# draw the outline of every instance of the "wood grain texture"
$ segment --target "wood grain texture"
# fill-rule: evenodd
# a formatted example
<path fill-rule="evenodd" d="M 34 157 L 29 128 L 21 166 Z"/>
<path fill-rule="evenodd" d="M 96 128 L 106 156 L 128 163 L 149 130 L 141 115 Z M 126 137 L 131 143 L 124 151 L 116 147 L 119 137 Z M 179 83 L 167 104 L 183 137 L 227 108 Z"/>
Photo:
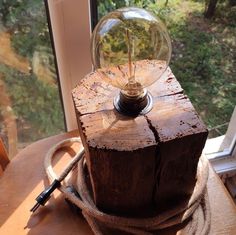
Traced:
<path fill-rule="evenodd" d="M 177 82 L 176 78 L 169 67 L 168 67 L 166 71 L 164 73 L 154 84 L 149 87 L 148 88 L 148 89 L 151 93 L 153 97 L 158 97 L 172 95 L 176 94 L 183 93 L 183 90 L 180 84 Z"/>
<path fill-rule="evenodd" d="M 111 212 L 129 214 L 133 211 L 137 216 L 137 210 L 141 213 L 147 208 L 156 206 L 160 209 L 171 202 L 175 202 L 179 198 L 185 197 L 190 195 L 194 187 L 197 163 L 207 136 L 207 130 L 195 111 L 188 98 L 183 94 L 183 90 L 170 69 L 168 68 L 160 79 L 148 89 L 154 98 L 154 107 L 148 114 L 134 118 L 125 117 L 117 112 L 113 106 L 113 99 L 119 91 L 101 80 L 96 72 L 87 75 L 72 92 L 80 133 L 86 152 L 86 159 L 93 189 L 93 194 L 96 205 L 101 209 Z"/>

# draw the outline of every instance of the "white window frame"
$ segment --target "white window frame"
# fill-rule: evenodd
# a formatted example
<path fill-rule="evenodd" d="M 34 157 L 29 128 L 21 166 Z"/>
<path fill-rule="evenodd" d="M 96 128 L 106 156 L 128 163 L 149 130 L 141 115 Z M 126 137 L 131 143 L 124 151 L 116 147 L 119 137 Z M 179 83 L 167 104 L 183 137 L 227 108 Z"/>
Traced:
<path fill-rule="evenodd" d="M 221 136 L 211 139 L 207 140 L 207 142 L 204 151 L 205 154 L 208 158 L 217 173 L 224 178 L 230 177 L 234 175 L 236 175 L 236 106 L 235 108 L 228 126 L 228 129 L 225 135 Z"/>
<path fill-rule="evenodd" d="M 53 38 L 52 38 L 55 50 L 57 64 L 60 84 L 65 115 L 66 128 L 68 132 L 77 128 L 77 123 L 71 92 L 72 90 L 85 75 L 92 71 L 92 66 L 90 52 L 90 37 L 91 33 L 90 12 L 90 0 L 45 0 L 47 7 Z"/>

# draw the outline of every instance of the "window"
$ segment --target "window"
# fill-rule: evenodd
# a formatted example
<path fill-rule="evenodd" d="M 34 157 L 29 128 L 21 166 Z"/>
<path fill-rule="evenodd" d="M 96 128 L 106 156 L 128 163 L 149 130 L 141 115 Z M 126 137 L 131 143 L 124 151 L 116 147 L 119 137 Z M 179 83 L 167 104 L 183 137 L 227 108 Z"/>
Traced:
<path fill-rule="evenodd" d="M 90 35 L 91 31 L 90 22 L 90 9 L 89 0 L 78 1 L 78 0 L 51 1 L 45 0 L 48 11 L 49 12 L 54 44 L 55 46 L 58 69 L 60 80 L 65 111 L 66 122 L 68 131 L 75 129 L 77 129 L 77 122 L 71 95 L 71 91 L 86 74 L 92 71 L 92 67 L 90 55 Z"/>
<path fill-rule="evenodd" d="M 173 41 L 173 53 L 170 66 L 197 110 L 210 130 L 209 138 L 221 136 L 226 132 L 235 104 L 235 98 L 233 94 L 235 87 L 235 71 L 234 44 L 231 39 L 235 31 L 235 23 L 234 18 L 230 19 L 230 13 L 223 21 L 221 15 L 217 15 L 215 21 L 207 21 L 203 19 L 204 3 L 197 1 L 168 1 L 162 0 L 157 2 L 153 0 L 117 1 L 113 0 L 53 1 L 45 0 L 49 20 L 53 37 L 53 44 L 55 48 L 63 100 L 64 104 L 66 125 L 68 130 L 76 129 L 77 127 L 71 95 L 71 90 L 75 87 L 79 80 L 92 70 L 90 55 L 90 38 L 91 26 L 94 27 L 98 19 L 111 10 L 124 6 L 133 5 L 149 9 L 165 21 Z M 54 60 L 44 6 L 41 0 L 30 3 L 26 0 L 16 1 L 2 1 L 0 10 L 1 30 L 2 53 L 0 67 L 1 96 L 7 95 L 1 98 L 0 133 L 6 144 L 14 139 L 11 144 L 14 149 L 20 148 L 37 139 L 64 131 L 63 114 L 59 93 Z M 227 28 L 226 33 L 221 32 L 223 28 Z M 8 137 L 8 131 L 13 137 Z M 4 119 L 4 115 L 9 117 Z M 13 56 L 14 60 L 9 59 Z"/>
<path fill-rule="evenodd" d="M 59 88 L 54 60 L 54 56 L 51 44 L 45 8 L 43 1 L 39 0 L 31 1 L 23 0 L 19 1 L 15 0 L 2 0 L 0 3 L 0 101 L 0 135 L 8 149 L 10 158 L 11 158 L 22 148 L 36 140 L 65 131 L 64 118 L 63 110 L 59 92 Z"/>

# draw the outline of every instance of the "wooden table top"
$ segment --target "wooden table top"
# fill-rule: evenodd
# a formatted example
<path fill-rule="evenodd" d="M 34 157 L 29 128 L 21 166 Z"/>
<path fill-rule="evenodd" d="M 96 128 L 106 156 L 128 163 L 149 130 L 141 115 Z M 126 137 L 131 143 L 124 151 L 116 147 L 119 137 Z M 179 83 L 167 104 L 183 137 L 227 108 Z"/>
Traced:
<path fill-rule="evenodd" d="M 48 204 L 40 209 L 34 215 L 29 211 L 35 202 L 35 199 L 48 183 L 48 181 L 43 166 L 43 162 L 45 155 L 52 145 L 66 138 L 78 135 L 76 131 L 75 132 L 67 133 L 51 137 L 34 143 L 24 149 L 11 161 L 0 180 L 0 235 L 37 235 L 35 234 L 46 235 L 48 234 L 53 235 L 71 235 L 75 234 L 82 235 L 92 235 L 93 233 L 82 216 L 76 215 L 70 209 L 64 200 L 63 196 L 56 190 Z M 236 234 L 236 209 L 235 205 L 218 176 L 213 171 L 211 167 L 208 183 L 208 189 L 211 211 L 211 227 L 210 234 L 215 235 L 232 235 Z M 57 170 L 61 168 L 70 157 L 68 153 L 61 151 L 60 156 L 64 158 L 56 166 Z M 170 234 L 175 234 L 178 232 L 172 230 Z M 73 148 L 78 149 L 79 145 L 74 145 Z"/>

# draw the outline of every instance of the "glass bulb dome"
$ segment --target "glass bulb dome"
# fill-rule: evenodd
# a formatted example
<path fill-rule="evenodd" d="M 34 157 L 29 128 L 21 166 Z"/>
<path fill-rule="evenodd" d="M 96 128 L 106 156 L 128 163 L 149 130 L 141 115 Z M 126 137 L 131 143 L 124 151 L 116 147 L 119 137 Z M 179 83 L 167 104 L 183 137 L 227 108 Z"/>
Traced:
<path fill-rule="evenodd" d="M 97 25 L 92 36 L 92 44 L 91 48 L 93 65 L 100 75 L 102 79 L 106 81 L 110 84 L 121 89 L 123 94 L 130 97 L 137 97 L 144 93 L 144 88 L 151 85 L 153 83 L 162 75 L 167 68 L 171 57 L 171 41 L 166 28 L 159 18 L 146 10 L 134 7 L 128 7 L 126 8 L 122 8 L 112 12 L 102 18 Z"/>

